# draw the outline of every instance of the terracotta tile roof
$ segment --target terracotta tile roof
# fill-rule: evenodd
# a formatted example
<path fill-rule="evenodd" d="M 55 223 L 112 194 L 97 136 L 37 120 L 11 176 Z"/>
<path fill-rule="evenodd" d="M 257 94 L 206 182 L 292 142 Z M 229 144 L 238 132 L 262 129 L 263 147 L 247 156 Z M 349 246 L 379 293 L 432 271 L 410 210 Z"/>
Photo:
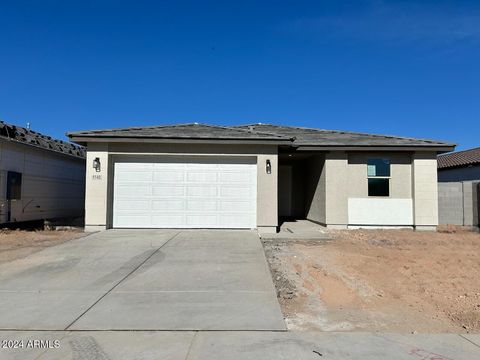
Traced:
<path fill-rule="evenodd" d="M 454 167 L 459 167 L 477 164 L 480 164 L 480 147 L 471 149 L 452 153 L 451 153 L 438 156 L 438 169 L 442 169 Z"/>
<path fill-rule="evenodd" d="M 72 143 L 54 139 L 52 137 L 33 131 L 32 130 L 0 121 L 0 138 L 2 138 L 51 151 L 79 158 L 85 158 L 85 148 Z"/>

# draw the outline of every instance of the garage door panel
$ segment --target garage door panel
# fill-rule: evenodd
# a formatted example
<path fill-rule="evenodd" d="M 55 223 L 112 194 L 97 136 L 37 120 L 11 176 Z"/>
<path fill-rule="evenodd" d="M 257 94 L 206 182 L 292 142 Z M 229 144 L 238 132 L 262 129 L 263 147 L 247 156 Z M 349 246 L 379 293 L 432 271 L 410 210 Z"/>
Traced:
<path fill-rule="evenodd" d="M 165 224 L 169 224 L 169 227 L 182 227 L 185 222 L 185 216 L 180 214 L 176 215 L 174 214 L 167 215 L 169 214 L 153 214 L 151 218 L 151 226 L 148 227 L 164 227 Z"/>
<path fill-rule="evenodd" d="M 220 223 L 227 224 L 229 224 L 230 227 L 235 228 L 239 228 L 248 227 L 248 224 L 251 224 L 252 221 L 256 221 L 255 220 L 254 218 L 253 220 L 251 215 L 237 214 L 223 214 L 225 215 L 220 215 Z"/>
<path fill-rule="evenodd" d="M 230 172 L 219 173 L 219 181 L 223 183 L 248 183 L 251 175 L 250 173 L 246 173 Z"/>
<path fill-rule="evenodd" d="M 116 209 L 120 211 L 141 210 L 146 210 L 150 209 L 151 205 L 151 201 L 149 200 L 141 200 L 125 199 L 121 199 L 123 200 L 118 200 L 117 204 Z"/>
<path fill-rule="evenodd" d="M 121 172 L 128 173 L 133 171 L 137 172 L 138 171 L 150 171 L 154 168 L 154 164 L 150 163 L 116 163 L 115 169 L 117 172 Z"/>
<path fill-rule="evenodd" d="M 169 197 L 176 197 L 183 196 L 185 192 L 185 190 L 183 186 L 152 186 L 152 195 L 154 196 Z"/>
<path fill-rule="evenodd" d="M 157 171 L 173 171 L 182 170 L 182 171 L 186 168 L 186 164 L 182 163 L 166 162 L 157 162 L 152 164 L 151 164 L 154 170 Z"/>
<path fill-rule="evenodd" d="M 215 227 L 218 223 L 217 219 L 217 215 L 197 214 L 195 215 L 187 215 L 186 220 L 188 226 L 193 227 Z"/>
<path fill-rule="evenodd" d="M 152 204 L 152 210 L 156 210 L 156 211 L 160 210 L 169 211 L 181 211 L 185 210 L 185 200 L 179 200 L 161 199 L 151 200 Z"/>
<path fill-rule="evenodd" d="M 187 210 L 194 211 L 216 211 L 218 207 L 217 204 L 218 201 L 212 200 L 188 200 L 187 203 Z"/>
<path fill-rule="evenodd" d="M 115 217 L 116 222 L 115 227 L 122 227 L 143 228 L 148 227 L 151 222 L 150 216 L 142 214 L 137 214 L 130 212 L 124 214 L 116 214 L 116 219 Z"/>
<path fill-rule="evenodd" d="M 132 171 L 130 172 L 123 172 L 121 177 L 125 180 L 123 181 L 143 182 L 148 182 L 152 181 L 152 175 L 153 175 L 151 171 L 147 172 L 143 171 Z"/>
<path fill-rule="evenodd" d="M 156 170 L 153 175 L 153 180 L 156 182 L 168 183 L 171 182 L 183 181 L 184 175 L 184 174 L 174 170 L 163 171 L 163 172 Z"/>
<path fill-rule="evenodd" d="M 232 201 L 234 200 L 230 201 L 220 201 L 219 206 L 220 204 L 219 210 L 227 212 L 232 210 L 233 208 L 237 211 L 244 212 L 249 212 L 251 209 L 251 201 L 242 200 Z"/>
<path fill-rule="evenodd" d="M 229 163 L 223 164 L 221 165 L 222 169 L 222 172 L 238 172 L 238 164 L 242 164 L 242 162 L 240 160 L 239 163 L 235 164 L 227 164 Z M 248 165 L 248 163 L 243 163 L 246 164 Z"/>
<path fill-rule="evenodd" d="M 194 172 L 188 172 L 187 175 L 187 180 L 188 182 L 199 183 L 210 183 L 214 182 L 214 184 L 217 180 L 217 173 L 215 172 L 200 172 L 196 171 Z"/>
<path fill-rule="evenodd" d="M 191 163 L 186 163 L 185 166 L 188 170 L 192 170 L 211 171 L 217 171 L 220 165 L 217 163 L 212 163 L 207 161 L 209 160 L 205 160 L 205 162 Z"/>
<path fill-rule="evenodd" d="M 117 195 L 117 198 L 134 198 L 146 196 L 150 196 L 152 192 L 151 186 L 147 184 L 127 184 L 123 185 L 119 185 L 115 190 L 115 195 Z"/>
<path fill-rule="evenodd" d="M 199 160 L 185 158 L 169 163 L 165 160 L 155 163 L 137 163 L 119 162 L 115 163 L 114 186 L 113 227 L 152 228 L 251 228 L 256 227 L 256 164 L 254 159 L 217 158 Z"/>
<path fill-rule="evenodd" d="M 187 196 L 206 197 L 213 197 L 217 196 L 217 187 L 213 186 L 191 186 L 191 185 L 187 187 Z"/>
<path fill-rule="evenodd" d="M 222 197 L 235 198 L 241 198 L 239 199 L 248 198 L 252 198 L 254 194 L 254 189 L 247 187 L 242 186 L 240 187 L 222 187 L 220 190 L 220 196 Z"/>

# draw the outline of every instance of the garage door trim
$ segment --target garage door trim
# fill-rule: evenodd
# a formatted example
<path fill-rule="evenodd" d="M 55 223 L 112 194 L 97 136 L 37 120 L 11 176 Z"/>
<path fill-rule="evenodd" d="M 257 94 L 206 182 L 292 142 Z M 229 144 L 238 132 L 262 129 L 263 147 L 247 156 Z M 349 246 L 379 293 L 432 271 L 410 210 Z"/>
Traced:
<path fill-rule="evenodd" d="M 112 224 L 114 228 L 256 228 L 257 172 L 256 157 L 248 156 L 237 157 L 227 156 L 128 156 L 115 159 L 113 165 L 113 199 Z"/>

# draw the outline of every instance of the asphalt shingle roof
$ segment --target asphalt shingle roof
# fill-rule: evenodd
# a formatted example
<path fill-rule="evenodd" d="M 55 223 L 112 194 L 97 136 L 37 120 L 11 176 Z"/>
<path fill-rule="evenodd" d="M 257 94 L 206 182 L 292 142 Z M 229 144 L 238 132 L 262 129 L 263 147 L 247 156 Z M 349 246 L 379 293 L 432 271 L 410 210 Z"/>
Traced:
<path fill-rule="evenodd" d="M 66 134 L 76 142 L 86 142 L 90 138 L 147 138 L 170 139 L 186 139 L 199 140 L 203 139 L 214 140 L 262 140 L 275 141 L 293 146 L 328 146 L 346 147 L 379 146 L 400 146 L 423 147 L 449 147 L 453 148 L 455 144 L 432 140 L 350 132 L 265 124 L 256 124 L 237 126 L 218 126 L 194 123 L 188 124 L 112 129 L 71 132 Z"/>
<path fill-rule="evenodd" d="M 72 143 L 54 139 L 51 137 L 31 130 L 26 128 L 10 124 L 0 121 L 0 138 L 2 138 L 32 146 L 67 155 L 80 158 L 85 158 L 85 148 Z"/>
<path fill-rule="evenodd" d="M 253 127 L 253 130 L 274 133 L 278 135 L 290 136 L 295 138 L 294 144 L 300 146 L 442 146 L 455 145 L 433 140 L 401 137 L 393 136 L 330 130 L 288 126 L 282 126 L 266 124 L 241 125 L 239 128 L 244 128 Z"/>
<path fill-rule="evenodd" d="M 442 169 L 454 167 L 459 167 L 471 165 L 480 164 L 480 147 L 471 149 L 438 156 L 438 168 Z"/>
<path fill-rule="evenodd" d="M 138 127 L 85 131 L 73 132 L 66 134 L 71 137 L 117 137 L 140 138 L 190 139 L 229 139 L 233 140 L 237 139 L 246 140 L 289 140 L 289 137 L 258 131 L 252 131 L 248 129 L 194 123 L 190 124 L 168 125 L 160 126 Z"/>

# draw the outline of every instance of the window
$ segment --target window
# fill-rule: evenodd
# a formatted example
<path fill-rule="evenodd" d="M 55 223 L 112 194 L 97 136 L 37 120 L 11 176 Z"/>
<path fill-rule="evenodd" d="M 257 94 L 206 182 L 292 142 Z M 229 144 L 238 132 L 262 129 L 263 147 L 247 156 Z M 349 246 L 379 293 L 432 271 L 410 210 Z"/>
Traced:
<path fill-rule="evenodd" d="M 17 172 L 11 172 L 10 170 L 7 174 L 7 188 L 6 199 L 9 200 L 17 200 L 21 199 L 21 190 L 22 178 L 22 174 Z"/>
<path fill-rule="evenodd" d="M 371 158 L 373 159 L 368 159 L 367 164 L 368 191 L 368 196 L 380 196 L 387 197 L 389 196 L 390 172 L 390 162 L 388 159 L 376 158 Z"/>

